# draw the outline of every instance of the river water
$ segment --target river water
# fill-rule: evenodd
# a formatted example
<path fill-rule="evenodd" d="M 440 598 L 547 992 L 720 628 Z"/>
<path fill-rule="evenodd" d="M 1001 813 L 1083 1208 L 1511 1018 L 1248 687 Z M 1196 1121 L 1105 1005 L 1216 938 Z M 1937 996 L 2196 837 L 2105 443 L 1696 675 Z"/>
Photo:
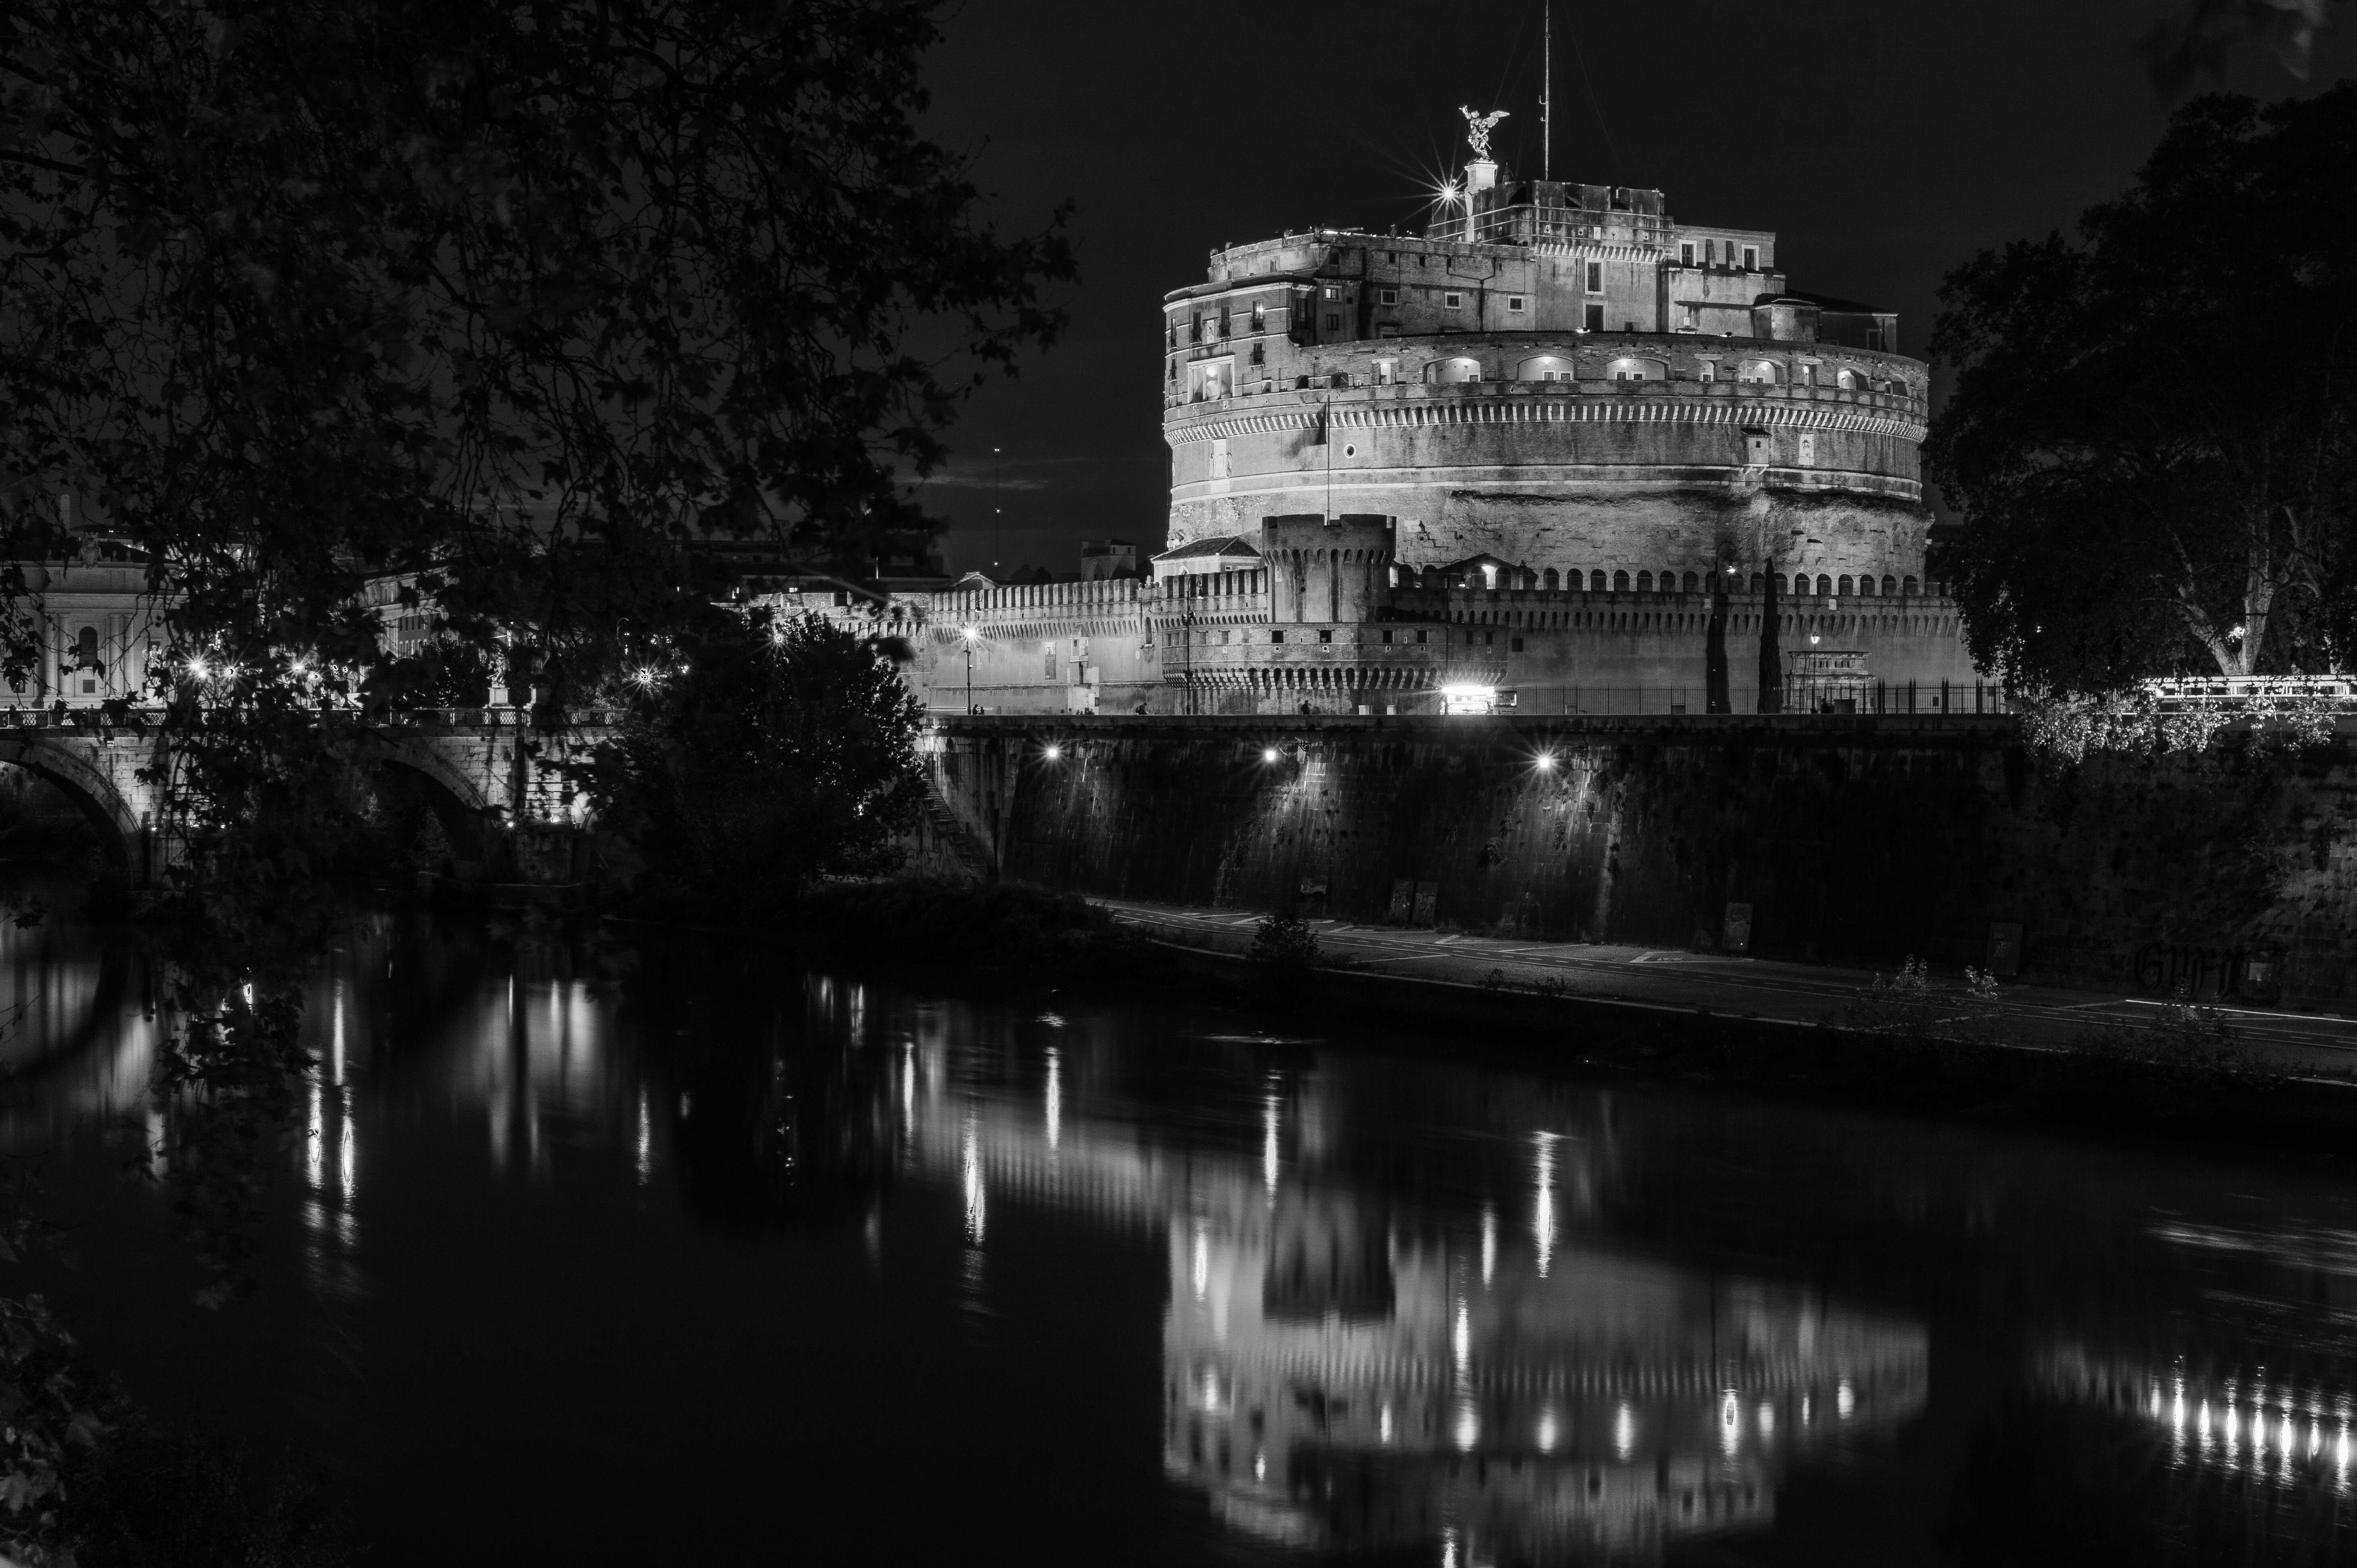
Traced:
<path fill-rule="evenodd" d="M 2318 1562 L 2350 1553 L 2357 1356 L 2357 1182 L 2335 1162 L 2085 1141 L 1684 1089 L 1614 1087 L 1549 1070 L 1544 1054 L 1150 998 L 1126 1004 L 813 973 L 779 951 L 694 942 L 645 947 L 371 914 L 317 975 L 307 1019 L 319 1075 L 271 1205 L 253 1299 L 210 1312 L 163 1192 L 121 1177 L 127 1152 L 153 1133 L 151 962 L 137 941 L 62 923 L 0 930 L 8 1147 L 39 1160 L 48 1212 L 73 1224 L 79 1267 L 38 1277 L 93 1357 L 143 1402 L 294 1447 L 338 1477 L 386 1562 L 1307 1562 L 1339 1556 L 1453 1567 L 1533 1563 Z"/>

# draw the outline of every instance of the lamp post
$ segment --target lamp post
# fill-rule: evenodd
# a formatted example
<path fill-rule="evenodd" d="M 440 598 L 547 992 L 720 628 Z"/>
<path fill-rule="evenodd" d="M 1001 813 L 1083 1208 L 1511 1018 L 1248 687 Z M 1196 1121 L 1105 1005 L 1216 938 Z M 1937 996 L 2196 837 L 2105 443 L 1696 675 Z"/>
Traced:
<path fill-rule="evenodd" d="M 974 662 L 976 631 L 974 627 L 968 625 L 963 630 L 966 672 L 967 716 L 973 716 L 974 710 L 973 696 Z"/>

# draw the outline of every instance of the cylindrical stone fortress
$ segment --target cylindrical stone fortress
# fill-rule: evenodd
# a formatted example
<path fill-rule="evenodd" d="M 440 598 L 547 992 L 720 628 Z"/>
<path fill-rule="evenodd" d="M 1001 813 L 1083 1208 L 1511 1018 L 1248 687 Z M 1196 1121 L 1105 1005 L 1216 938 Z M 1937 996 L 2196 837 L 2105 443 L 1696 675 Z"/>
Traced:
<path fill-rule="evenodd" d="M 1529 588 L 1629 586 L 1636 578 L 1683 583 L 1720 564 L 1845 579 L 1868 596 L 1921 582 L 1926 526 L 1918 467 L 1927 368 L 1896 352 L 1896 317 L 1861 306 L 1791 293 L 1774 266 L 1772 234 L 1671 223 L 1658 192 L 1525 181 L 1474 193 L 1472 209 L 1417 237 L 1325 230 L 1214 252 L 1207 283 L 1167 296 L 1165 426 L 1172 455 L 1170 546 L 1229 535 L 1254 538 L 1269 516 L 1370 514 L 1397 518 L 1396 560 L 1405 574 L 1491 556 Z"/>

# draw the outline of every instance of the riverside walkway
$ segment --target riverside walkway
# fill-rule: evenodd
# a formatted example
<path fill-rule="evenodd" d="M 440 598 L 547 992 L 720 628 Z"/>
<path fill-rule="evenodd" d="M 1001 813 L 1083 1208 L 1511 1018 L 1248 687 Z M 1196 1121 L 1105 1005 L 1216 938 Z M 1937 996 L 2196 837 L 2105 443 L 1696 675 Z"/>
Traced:
<path fill-rule="evenodd" d="M 1575 1000 L 1648 1011 L 1697 1012 L 1790 1026 L 1839 1025 L 1874 979 L 1872 971 L 1652 948 L 1536 941 L 1318 919 L 1310 921 L 1324 956 L 1347 961 L 1353 971 L 1452 984 L 1547 991 Z M 2083 1032 L 2107 1023 L 2150 1024 L 2165 999 L 2010 983 L 2004 987 L 2004 1035 L 2008 1044 L 2032 1048 L 2061 1048 Z M 2253 1007 L 2227 1001 L 2214 1004 L 2247 1047 L 2288 1069 L 2341 1073 L 2357 1070 L 2357 1017 L 2335 1012 Z M 1097 898 L 1118 920 L 1179 945 L 1241 956 L 1248 950 L 1262 913 Z M 1936 984 L 1962 999 L 1954 976 L 1942 976 Z"/>

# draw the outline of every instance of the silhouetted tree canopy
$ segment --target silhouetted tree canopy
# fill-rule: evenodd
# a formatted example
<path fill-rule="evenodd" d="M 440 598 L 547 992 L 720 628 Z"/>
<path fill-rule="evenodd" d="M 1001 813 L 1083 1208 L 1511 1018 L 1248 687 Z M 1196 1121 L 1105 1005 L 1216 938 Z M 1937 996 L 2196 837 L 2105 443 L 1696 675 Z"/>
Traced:
<path fill-rule="evenodd" d="M 2031 687 L 2095 694 L 2146 676 L 2181 671 L 2251 674 L 2346 665 L 2357 636 L 2357 344 L 2349 306 L 2357 281 L 2357 85 L 2343 83 L 2319 97 L 2265 106 L 2239 96 L 2205 96 L 2179 111 L 2130 190 L 2083 215 L 2076 241 L 2056 234 L 1985 252 L 1947 278 L 1931 349 L 1956 367 L 1956 383 L 1926 443 L 1926 468 L 1968 523 L 1949 564 L 1977 660 Z"/>
<path fill-rule="evenodd" d="M 697 594 L 688 545 L 705 534 L 771 536 L 805 559 L 859 565 L 930 528 L 906 482 L 942 455 L 941 432 L 973 380 L 1053 337 L 1061 317 L 1040 291 L 1071 272 L 1060 228 L 1009 240 L 981 221 L 961 162 L 914 129 L 935 7 L 899 0 L 35 0 L 0 12 L 0 556 L 39 559 L 51 550 L 58 493 L 75 492 L 160 564 L 176 645 L 242 670 L 241 707 L 267 706 L 296 660 L 366 669 L 383 656 L 355 590 L 370 573 L 415 569 L 462 635 L 522 625 L 576 690 L 610 674 L 615 628 L 653 628 Z"/>
<path fill-rule="evenodd" d="M 599 748 L 586 776 L 604 831 L 632 849 L 643 866 L 642 891 L 668 907 L 712 917 L 780 916 L 820 875 L 882 870 L 892 862 L 895 835 L 911 823 L 922 794 L 914 741 L 922 713 L 882 645 L 810 616 L 784 622 L 717 611 L 695 629 L 641 650 L 628 684 L 635 695 L 616 737 Z"/>

